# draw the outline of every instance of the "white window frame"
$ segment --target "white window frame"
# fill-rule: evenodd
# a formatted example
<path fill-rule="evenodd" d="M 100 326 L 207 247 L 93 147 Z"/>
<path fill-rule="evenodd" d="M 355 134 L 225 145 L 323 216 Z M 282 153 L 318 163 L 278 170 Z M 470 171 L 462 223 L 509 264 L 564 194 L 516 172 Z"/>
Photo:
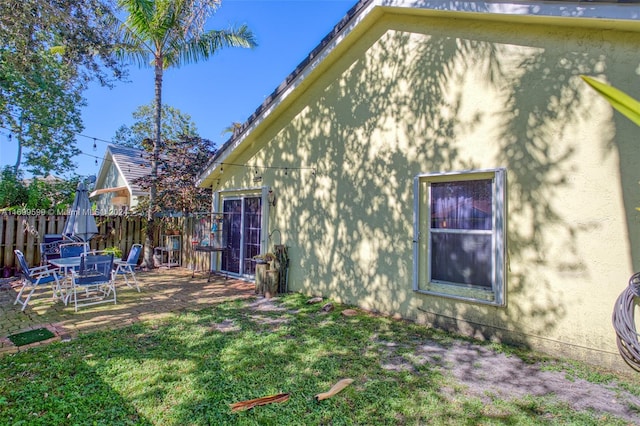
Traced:
<path fill-rule="evenodd" d="M 506 306 L 506 213 L 507 209 L 506 186 L 507 173 L 505 168 L 483 170 L 461 171 L 442 173 L 428 173 L 417 175 L 414 179 L 414 216 L 413 291 L 420 293 L 498 306 Z M 478 286 L 439 282 L 431 279 L 431 255 L 430 251 L 431 241 L 431 183 L 440 183 L 476 180 L 492 179 L 492 281 L 490 289 Z"/>

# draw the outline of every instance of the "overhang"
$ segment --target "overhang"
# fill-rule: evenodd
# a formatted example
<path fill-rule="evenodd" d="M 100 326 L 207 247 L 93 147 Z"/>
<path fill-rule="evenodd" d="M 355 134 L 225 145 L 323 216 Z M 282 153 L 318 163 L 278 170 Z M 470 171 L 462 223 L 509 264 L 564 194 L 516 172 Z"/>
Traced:
<path fill-rule="evenodd" d="M 344 51 L 355 41 L 360 33 L 385 13 L 447 18 L 479 20 L 509 23 L 583 27 L 622 31 L 640 32 L 640 5 L 638 0 L 592 2 L 588 1 L 569 2 L 565 1 L 499 1 L 387 0 L 362 0 L 350 9 L 345 16 L 321 42 L 267 98 L 244 123 L 239 130 L 217 151 L 198 178 L 196 184 L 200 187 L 211 187 L 220 168 L 225 162 L 232 163 L 235 156 L 239 154 L 244 146 L 251 143 L 250 136 L 254 131 L 272 120 L 283 107 L 287 106 L 306 91 L 295 89 L 307 87 L 320 73 L 315 71 L 329 65 L 323 63 L 337 51 Z"/>

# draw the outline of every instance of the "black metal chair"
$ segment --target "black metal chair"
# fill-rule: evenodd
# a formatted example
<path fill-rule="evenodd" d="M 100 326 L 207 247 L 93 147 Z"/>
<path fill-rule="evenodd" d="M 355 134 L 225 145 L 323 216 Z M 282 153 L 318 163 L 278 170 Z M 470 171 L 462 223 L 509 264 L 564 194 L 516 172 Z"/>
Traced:
<path fill-rule="evenodd" d="M 60 252 L 60 245 L 64 243 L 64 240 L 58 240 L 45 242 L 39 244 L 40 254 L 40 265 L 46 265 L 50 259 L 56 259 L 61 257 Z"/>

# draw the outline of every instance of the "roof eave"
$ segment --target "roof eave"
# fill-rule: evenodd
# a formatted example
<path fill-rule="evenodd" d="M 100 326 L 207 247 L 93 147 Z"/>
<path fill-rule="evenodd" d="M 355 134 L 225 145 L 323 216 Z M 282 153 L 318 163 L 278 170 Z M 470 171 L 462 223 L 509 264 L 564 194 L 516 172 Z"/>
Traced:
<path fill-rule="evenodd" d="M 225 142 L 212 158 L 198 178 L 196 185 L 203 188 L 212 187 L 221 164 L 232 160 L 234 152 L 243 146 L 249 135 L 256 129 L 287 100 L 329 54 L 334 51 L 349 34 L 365 20 L 370 22 L 382 13 L 415 14 L 438 17 L 453 16 L 460 18 L 515 23 L 546 23 L 554 25 L 584 27 L 640 32 L 640 5 L 636 3 L 601 2 L 529 1 L 485 1 L 363 0 L 358 2 L 307 57 L 272 93 L 245 122 L 238 133 Z"/>

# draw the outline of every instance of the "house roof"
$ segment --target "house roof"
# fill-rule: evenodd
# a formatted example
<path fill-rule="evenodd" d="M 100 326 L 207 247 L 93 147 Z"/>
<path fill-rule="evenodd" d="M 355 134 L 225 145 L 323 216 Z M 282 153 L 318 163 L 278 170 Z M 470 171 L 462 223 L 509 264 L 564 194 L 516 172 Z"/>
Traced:
<path fill-rule="evenodd" d="M 150 162 L 145 154 L 145 151 L 132 148 L 115 145 L 108 145 L 103 163 L 102 163 L 96 184 L 96 190 L 90 195 L 93 196 L 104 192 L 105 187 L 104 184 L 109 168 L 113 163 L 126 183 L 126 187 L 132 196 L 148 196 L 148 191 L 143 190 L 135 181 L 139 178 L 149 175 L 151 168 Z"/>
<path fill-rule="evenodd" d="M 536 22 L 553 22 L 557 25 L 569 25 L 594 27 L 633 31 L 640 31 L 640 0 L 560 1 L 516 1 L 494 0 L 486 1 L 398 0 L 359 0 L 309 54 L 264 101 L 231 137 L 220 148 L 205 167 L 197 181 L 199 187 L 210 187 L 213 182 L 213 175 L 235 150 L 241 147 L 247 136 L 277 110 L 279 106 L 288 104 L 305 90 L 295 90 L 306 85 L 306 80 L 311 80 L 314 72 L 348 37 L 358 27 L 365 27 L 384 12 L 400 14 L 420 14 L 426 16 L 449 16 L 453 14 L 457 17 L 467 15 L 476 19 L 494 21 L 527 23 Z"/>
<path fill-rule="evenodd" d="M 46 175 L 48 176 L 42 177 L 37 177 L 38 180 L 46 182 L 52 184 L 62 182 L 65 180 L 61 178 L 53 175 L 51 174 Z M 27 179 L 23 179 L 23 183 L 27 186 L 28 186 L 37 178 L 25 178 Z"/>

